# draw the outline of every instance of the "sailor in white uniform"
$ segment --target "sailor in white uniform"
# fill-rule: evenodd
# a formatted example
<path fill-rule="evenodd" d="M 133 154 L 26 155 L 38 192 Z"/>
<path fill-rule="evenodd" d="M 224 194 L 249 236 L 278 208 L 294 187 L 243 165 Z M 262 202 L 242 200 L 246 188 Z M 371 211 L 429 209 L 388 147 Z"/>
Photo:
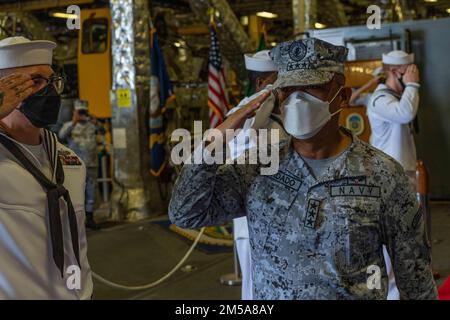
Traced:
<path fill-rule="evenodd" d="M 249 75 L 250 84 L 252 87 L 252 91 L 257 92 L 249 97 L 245 97 L 236 107 L 229 111 L 228 116 L 241 108 L 261 94 L 270 90 L 270 86 L 277 79 L 277 68 L 275 64 L 269 56 L 269 50 L 263 50 L 253 54 L 244 54 L 245 65 Z M 259 116 L 248 119 L 245 123 L 241 132 L 233 140 L 229 142 L 230 158 L 235 159 L 241 155 L 246 150 L 256 146 L 255 136 L 249 135 L 249 129 L 253 128 L 257 129 L 254 123 L 259 122 L 259 127 L 263 126 L 268 129 L 272 129 L 276 128 L 280 130 L 280 140 L 284 132 L 281 119 L 276 113 L 272 113 L 273 105 L 273 101 L 269 98 L 258 112 Z M 234 237 L 242 274 L 242 300 L 252 300 L 252 289 L 251 257 L 248 226 L 246 217 L 233 219 L 234 227 Z"/>
<path fill-rule="evenodd" d="M 386 75 L 385 83 L 379 84 L 371 97 L 367 107 L 367 113 L 372 131 L 370 139 L 371 145 L 383 151 L 395 159 L 401 164 L 415 189 L 415 175 L 417 156 L 411 124 L 417 114 L 419 103 L 419 72 L 417 67 L 414 63 L 414 54 L 409 54 L 400 50 L 396 50 L 382 56 L 383 67 Z M 399 298 L 399 293 L 394 279 L 391 261 L 387 253 L 386 248 L 384 248 L 385 259 L 389 276 L 389 285 L 388 300 L 395 300 Z"/>
<path fill-rule="evenodd" d="M 417 158 L 415 145 L 411 127 L 411 123 L 416 116 L 419 104 L 419 72 L 417 67 L 414 63 L 414 55 L 401 51 L 393 51 L 387 54 L 383 54 L 383 65 L 386 75 L 386 79 L 385 83 L 378 86 L 372 95 L 368 105 L 367 112 L 372 130 L 370 141 L 373 146 L 383 151 L 398 161 L 403 167 L 410 178 L 414 182 Z"/>
<path fill-rule="evenodd" d="M 90 268 L 87 258 L 87 244 L 84 226 L 85 215 L 84 210 L 85 166 L 75 153 L 58 142 L 55 134 L 43 128 L 56 123 L 59 112 L 63 82 L 61 77 L 55 75 L 51 67 L 53 50 L 57 45 L 49 41 L 31 41 L 23 37 L 10 37 L 0 41 L 0 179 L 1 183 L 0 204 L 0 299 L 91 299 L 93 287 Z"/>

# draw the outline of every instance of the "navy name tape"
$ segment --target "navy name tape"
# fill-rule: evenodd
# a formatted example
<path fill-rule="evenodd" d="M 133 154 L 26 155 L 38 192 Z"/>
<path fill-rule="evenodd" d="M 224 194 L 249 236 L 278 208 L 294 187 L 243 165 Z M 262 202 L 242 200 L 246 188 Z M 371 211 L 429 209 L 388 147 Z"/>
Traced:
<path fill-rule="evenodd" d="M 300 179 L 297 178 L 282 171 L 278 171 L 275 175 L 267 176 L 271 179 L 277 182 L 282 184 L 287 187 L 296 191 L 298 191 L 299 190 L 302 183 Z"/>
<path fill-rule="evenodd" d="M 355 185 L 350 185 L 332 186 L 330 189 L 330 194 L 332 197 L 343 196 L 354 196 L 371 197 L 380 198 L 381 194 L 381 188 L 377 186 L 362 185 L 354 184 Z"/>

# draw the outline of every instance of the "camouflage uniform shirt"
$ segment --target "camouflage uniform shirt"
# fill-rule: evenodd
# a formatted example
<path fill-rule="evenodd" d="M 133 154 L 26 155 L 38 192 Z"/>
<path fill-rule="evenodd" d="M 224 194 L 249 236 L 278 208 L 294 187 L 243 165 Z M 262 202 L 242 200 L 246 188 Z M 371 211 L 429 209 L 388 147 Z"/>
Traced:
<path fill-rule="evenodd" d="M 68 147 L 74 151 L 84 162 L 87 167 L 98 167 L 97 150 L 97 133 L 98 129 L 96 125 L 95 125 L 89 121 L 83 123 L 79 122 L 74 125 L 71 121 L 64 123 L 64 124 L 59 133 L 59 138 L 63 140 L 67 140 Z"/>
<path fill-rule="evenodd" d="M 169 208 L 169 216 L 174 223 L 185 228 L 195 228 L 211 225 L 218 225 L 240 216 L 247 216 L 250 236 L 254 299 L 386 299 L 388 279 L 381 245 L 386 245 L 393 264 L 397 286 L 403 299 L 437 299 L 437 294 L 431 271 L 430 247 L 426 240 L 423 218 L 413 191 L 401 166 L 390 157 L 352 136 L 353 141 L 349 148 L 333 161 L 327 170 L 317 180 L 311 175 L 307 166 L 289 143 L 281 144 L 279 171 L 274 175 L 260 175 L 257 165 L 185 165 L 175 186 Z"/>

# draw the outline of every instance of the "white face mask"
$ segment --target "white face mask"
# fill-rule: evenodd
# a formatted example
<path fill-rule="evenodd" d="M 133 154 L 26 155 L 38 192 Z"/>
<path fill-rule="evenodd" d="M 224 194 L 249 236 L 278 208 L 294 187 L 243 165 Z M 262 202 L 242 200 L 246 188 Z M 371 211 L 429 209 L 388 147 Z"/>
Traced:
<path fill-rule="evenodd" d="M 339 113 L 343 109 L 341 109 L 330 115 L 329 107 L 341 90 L 341 86 L 330 102 L 323 101 L 303 91 L 298 91 L 291 94 L 283 103 L 284 110 L 283 115 L 283 124 L 287 133 L 298 139 L 308 139 L 316 135 L 327 123 L 331 118 L 333 116 Z"/>

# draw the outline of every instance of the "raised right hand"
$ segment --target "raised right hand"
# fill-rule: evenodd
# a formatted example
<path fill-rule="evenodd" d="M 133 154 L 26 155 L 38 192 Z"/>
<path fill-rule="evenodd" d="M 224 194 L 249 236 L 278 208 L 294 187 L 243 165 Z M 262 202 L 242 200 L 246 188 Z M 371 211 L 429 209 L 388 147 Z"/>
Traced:
<path fill-rule="evenodd" d="M 72 117 L 72 121 L 73 125 L 77 124 L 81 119 L 81 117 L 77 110 L 74 110 Z"/>
<path fill-rule="evenodd" d="M 403 77 L 403 82 L 406 84 L 411 82 L 418 83 L 419 83 L 419 71 L 416 65 L 414 64 L 412 64 L 408 66 L 405 73 Z"/>
<path fill-rule="evenodd" d="M 18 73 L 9 75 L 0 79 L 0 120 L 8 115 L 23 101 L 30 96 L 35 93 L 38 89 L 31 77 L 31 76 L 27 74 Z"/>
<path fill-rule="evenodd" d="M 219 130 L 225 135 L 227 129 L 234 129 L 234 130 L 242 128 L 246 120 L 250 118 L 255 116 L 256 111 L 262 104 L 270 95 L 270 92 L 264 92 L 259 96 L 245 105 L 245 106 L 241 108 L 229 116 L 223 123 L 215 128 Z"/>

